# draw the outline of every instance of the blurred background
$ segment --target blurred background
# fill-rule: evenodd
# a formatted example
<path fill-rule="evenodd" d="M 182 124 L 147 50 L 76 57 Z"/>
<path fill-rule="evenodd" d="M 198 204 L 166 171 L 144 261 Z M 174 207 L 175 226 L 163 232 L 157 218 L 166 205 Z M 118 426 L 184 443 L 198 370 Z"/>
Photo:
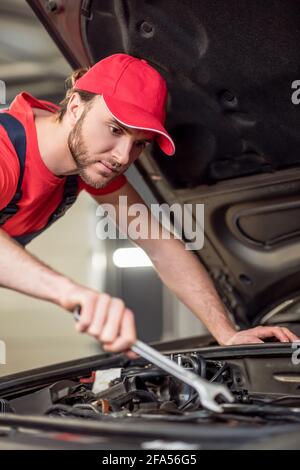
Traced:
<path fill-rule="evenodd" d="M 81 283 L 123 298 L 128 306 L 135 312 L 139 338 L 145 341 L 166 340 L 202 334 L 205 330 L 198 320 L 163 286 L 151 265 L 145 266 L 130 242 L 122 240 L 99 240 L 96 236 L 97 217 L 95 204 L 87 194 L 81 194 L 80 198 L 71 210 L 48 230 L 29 245 L 28 250 L 57 270 L 64 273 Z M 6 374 L 96 354 L 101 351 L 100 345 L 92 338 L 76 333 L 73 320 L 69 314 L 58 307 L 5 289 L 1 289 L 0 328 L 0 339 L 6 342 L 7 365 L 0 365 L 0 376 Z M 37 97 L 58 103 L 64 95 L 64 80 L 72 71 L 70 67 L 24 0 L 0 0 L 0 79 L 6 83 L 6 101 L 8 105 L 18 93 L 25 90 Z M 127 177 L 149 204 L 156 201 L 134 167 L 128 171 Z M 120 253 L 119 248 L 127 250 Z"/>

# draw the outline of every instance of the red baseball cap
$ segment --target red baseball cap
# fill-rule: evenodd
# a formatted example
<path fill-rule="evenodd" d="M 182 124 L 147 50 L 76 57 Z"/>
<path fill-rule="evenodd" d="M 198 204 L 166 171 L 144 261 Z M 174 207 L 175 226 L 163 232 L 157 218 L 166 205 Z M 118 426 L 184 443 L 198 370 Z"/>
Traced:
<path fill-rule="evenodd" d="M 156 140 L 162 151 L 168 155 L 173 155 L 175 152 L 175 145 L 172 139 L 164 127 L 166 112 L 167 88 L 166 83 L 162 76 L 151 66 L 143 59 L 139 59 L 126 54 L 114 54 L 98 62 L 93 66 L 80 78 L 75 83 L 74 87 L 78 89 L 98 94 L 102 96 L 107 107 L 116 120 L 127 127 L 152 131 L 157 134 Z"/>

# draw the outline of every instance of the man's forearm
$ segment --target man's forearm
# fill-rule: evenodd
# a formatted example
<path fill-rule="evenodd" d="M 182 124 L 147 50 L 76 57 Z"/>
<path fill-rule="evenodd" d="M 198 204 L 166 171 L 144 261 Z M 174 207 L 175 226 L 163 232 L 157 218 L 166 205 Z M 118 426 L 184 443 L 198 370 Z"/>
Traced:
<path fill-rule="evenodd" d="M 15 290 L 34 297 L 50 301 L 63 306 L 66 290 L 72 287 L 72 281 L 47 266 L 25 250 L 8 235 L 2 230 L 0 230 L 0 286 Z"/>
<path fill-rule="evenodd" d="M 122 300 L 83 286 L 54 271 L 25 250 L 0 229 L 0 285 L 40 299 L 51 301 L 72 312 L 76 306 L 80 307 L 81 312 L 79 320 L 74 326 L 78 332 L 84 332 L 100 341 L 107 352 L 122 352 L 127 351 L 128 357 L 132 358 L 133 353 L 128 351 L 136 339 L 136 332 L 133 312 L 126 306 Z"/>
<path fill-rule="evenodd" d="M 177 240 L 172 239 L 170 240 L 160 240 L 157 245 L 157 249 L 153 251 L 153 243 L 150 251 L 145 247 L 161 279 L 176 295 L 207 327 L 220 344 L 225 344 L 237 331 L 228 316 L 209 276 L 201 264 L 191 252 L 186 250 L 181 242 Z"/>

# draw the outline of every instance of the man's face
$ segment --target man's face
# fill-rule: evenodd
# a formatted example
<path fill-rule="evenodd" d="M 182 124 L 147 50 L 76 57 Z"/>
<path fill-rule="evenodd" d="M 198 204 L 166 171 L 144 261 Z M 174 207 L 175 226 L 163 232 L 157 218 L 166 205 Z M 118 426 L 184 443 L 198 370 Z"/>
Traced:
<path fill-rule="evenodd" d="M 69 149 L 77 166 L 78 174 L 86 183 L 95 188 L 100 188 L 104 187 L 108 184 L 116 177 L 126 171 L 129 166 L 137 159 L 144 148 L 155 137 L 153 132 L 127 128 L 122 125 L 115 120 L 107 108 L 104 101 L 101 96 L 96 96 L 91 102 L 86 104 L 84 109 L 69 135 L 68 140 Z"/>

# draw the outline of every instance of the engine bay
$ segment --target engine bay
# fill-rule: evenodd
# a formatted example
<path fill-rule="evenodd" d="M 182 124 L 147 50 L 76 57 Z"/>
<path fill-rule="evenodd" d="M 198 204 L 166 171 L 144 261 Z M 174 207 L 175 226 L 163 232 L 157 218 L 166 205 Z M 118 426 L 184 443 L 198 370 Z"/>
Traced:
<path fill-rule="evenodd" d="M 266 345 L 262 348 L 249 347 L 253 355 L 256 351 L 255 357 L 236 352 L 226 357 L 211 358 L 209 353 L 198 351 L 179 352 L 167 354 L 173 361 L 212 383 L 224 384 L 234 396 L 234 403 L 223 403 L 223 414 L 214 413 L 203 408 L 198 394 L 193 388 L 142 359 L 128 360 L 119 367 L 99 368 L 85 375 L 59 380 L 42 387 L 7 395 L 3 394 L 0 401 L 0 412 L 7 412 L 19 415 L 33 415 L 66 418 L 80 418 L 88 420 L 127 419 L 136 418 L 146 420 L 197 422 L 229 422 L 233 426 L 243 423 L 249 425 L 300 422 L 300 376 L 284 345 L 277 345 L 276 348 L 286 352 L 275 359 L 272 354 L 274 345 Z M 262 351 L 269 351 L 267 357 Z"/>

